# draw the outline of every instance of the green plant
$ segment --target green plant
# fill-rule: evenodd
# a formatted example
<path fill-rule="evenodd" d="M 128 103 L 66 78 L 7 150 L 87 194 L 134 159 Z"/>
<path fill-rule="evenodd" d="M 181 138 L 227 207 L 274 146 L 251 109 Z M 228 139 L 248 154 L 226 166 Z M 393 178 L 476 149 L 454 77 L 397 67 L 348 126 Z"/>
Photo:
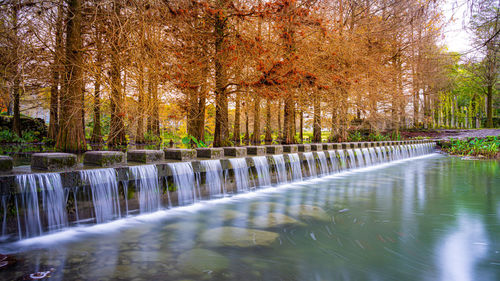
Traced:
<path fill-rule="evenodd" d="M 191 141 L 195 143 L 196 144 L 198 148 L 206 148 L 207 146 L 202 140 L 198 141 L 194 136 L 190 135 L 189 135 L 187 136 L 186 136 L 181 140 L 183 144 L 189 147 Z"/>
<path fill-rule="evenodd" d="M 454 139 L 450 139 L 449 144 L 443 145 L 442 149 L 447 152 L 454 155 L 467 156 L 482 156 L 488 158 L 493 158 L 497 157 L 500 152 L 500 136 L 490 136 L 492 137 L 480 138 L 473 138 L 464 140 Z"/>
<path fill-rule="evenodd" d="M 348 139 L 349 141 L 354 142 L 358 142 L 362 140 L 362 136 L 360 131 L 356 131 L 354 132 L 349 134 Z"/>

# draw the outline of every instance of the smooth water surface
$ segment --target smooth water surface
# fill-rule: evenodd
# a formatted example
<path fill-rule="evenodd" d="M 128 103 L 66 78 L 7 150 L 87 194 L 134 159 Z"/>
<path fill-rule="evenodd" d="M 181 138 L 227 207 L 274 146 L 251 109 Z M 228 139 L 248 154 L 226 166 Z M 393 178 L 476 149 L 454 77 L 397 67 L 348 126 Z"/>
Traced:
<path fill-rule="evenodd" d="M 124 220 L 1 245 L 0 252 L 14 253 L 20 261 L 16 266 L 0 271 L 0 280 L 14 280 L 24 274 L 40 270 L 56 269 L 49 280 L 340 280 L 500 280 L 500 161 L 466 161 L 434 154 L 429 156 L 298 183 L 279 186 L 256 192 L 159 212 Z"/>

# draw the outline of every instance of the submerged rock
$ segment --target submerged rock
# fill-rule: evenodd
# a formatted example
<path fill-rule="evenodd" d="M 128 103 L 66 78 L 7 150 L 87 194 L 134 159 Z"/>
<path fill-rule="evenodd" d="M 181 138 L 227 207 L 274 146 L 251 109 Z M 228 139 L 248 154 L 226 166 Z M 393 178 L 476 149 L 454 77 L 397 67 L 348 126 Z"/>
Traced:
<path fill-rule="evenodd" d="M 214 212 L 210 214 L 209 220 L 221 221 L 225 221 L 244 218 L 248 215 L 247 214 L 234 210 L 228 209 L 224 209 L 226 210 L 222 210 Z"/>
<path fill-rule="evenodd" d="M 296 217 L 307 220 L 329 221 L 331 220 L 330 216 L 320 207 L 311 205 L 298 205 L 294 206 L 290 206 L 288 210 L 288 213 L 293 216 Z"/>
<path fill-rule="evenodd" d="M 204 249 L 193 249 L 182 254 L 178 257 L 178 261 L 179 267 L 184 274 L 191 275 L 199 275 L 203 274 L 216 273 L 221 271 L 227 268 L 229 264 L 229 260 L 225 257 L 213 251 L 208 250 Z"/>
<path fill-rule="evenodd" d="M 278 239 L 279 235 L 280 234 L 272 232 L 259 230 L 242 228 L 234 227 L 221 227 L 217 228 L 211 229 L 202 233 L 201 237 L 201 241 L 211 246 L 240 247 L 269 246 Z"/>
<path fill-rule="evenodd" d="M 286 210 L 287 206 L 283 204 L 274 202 L 255 202 L 251 204 L 250 205 L 250 210 L 251 210 L 259 214 L 264 213 L 274 212 L 278 212 Z"/>
<path fill-rule="evenodd" d="M 293 218 L 280 213 L 269 213 L 266 215 L 262 215 L 254 218 L 250 221 L 253 226 L 259 228 L 269 228 L 282 227 L 287 225 L 304 226 L 305 224 Z"/>

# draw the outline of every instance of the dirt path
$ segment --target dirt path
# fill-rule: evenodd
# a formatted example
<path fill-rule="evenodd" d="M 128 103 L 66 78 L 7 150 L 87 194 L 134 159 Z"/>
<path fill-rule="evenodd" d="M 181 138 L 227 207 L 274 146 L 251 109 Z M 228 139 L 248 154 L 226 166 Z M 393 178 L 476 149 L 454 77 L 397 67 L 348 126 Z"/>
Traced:
<path fill-rule="evenodd" d="M 402 135 L 406 138 L 425 137 L 429 137 L 435 139 L 466 138 L 475 137 L 498 136 L 500 135 L 500 129 L 477 129 L 473 130 L 461 129 L 436 129 L 438 130 L 418 131 L 412 131 L 402 132 Z"/>

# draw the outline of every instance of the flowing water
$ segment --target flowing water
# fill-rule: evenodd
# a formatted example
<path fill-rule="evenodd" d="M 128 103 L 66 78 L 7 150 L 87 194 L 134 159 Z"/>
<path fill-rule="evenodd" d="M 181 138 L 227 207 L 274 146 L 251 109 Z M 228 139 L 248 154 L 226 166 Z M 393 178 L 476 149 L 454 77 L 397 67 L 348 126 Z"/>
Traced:
<path fill-rule="evenodd" d="M 363 148 L 362 151 L 363 156 L 365 160 L 365 165 L 367 166 L 371 166 L 372 164 L 372 157 L 368 148 Z"/>
<path fill-rule="evenodd" d="M 258 186 L 262 187 L 265 186 L 270 186 L 271 184 L 271 180 L 269 166 L 268 161 L 266 156 L 255 156 L 257 157 L 252 157 L 253 162 L 254 162 L 256 173 L 256 177 L 258 180 Z"/>
<path fill-rule="evenodd" d="M 435 154 L 365 169 L 353 170 L 320 180 L 315 179 L 243 195 L 211 204 L 199 204 L 122 220 L 120 224 L 111 223 L 75 231 L 68 231 L 7 244 L 0 244 L 0 252 L 13 254 L 23 262 L 0 271 L 0 280 L 14 280 L 38 268 L 42 270 L 55 269 L 50 280 L 322 280 L 500 280 L 500 227 L 500 163 L 496 161 L 467 161 Z"/>
<path fill-rule="evenodd" d="M 234 174 L 234 178 L 238 192 L 245 192 L 249 190 L 249 169 L 245 158 L 230 158 L 229 161 L 233 170 Z"/>
<path fill-rule="evenodd" d="M 283 184 L 288 182 L 287 177 L 287 172 L 284 158 L 282 154 L 278 155 L 273 155 L 273 158 L 275 166 L 276 175 L 278 184 Z"/>
<path fill-rule="evenodd" d="M 348 167 L 351 168 L 356 168 L 358 167 L 355 156 L 354 151 L 353 149 L 347 149 L 347 156 L 349 163 Z"/>
<path fill-rule="evenodd" d="M 85 170 L 79 171 L 83 182 L 87 183 L 90 187 L 90 191 L 94 208 L 94 218 L 96 223 L 102 223 L 121 217 L 118 188 L 118 183 L 116 177 L 116 171 L 112 167 L 107 169 L 103 169 Z"/>
<path fill-rule="evenodd" d="M 327 161 L 326 157 L 325 152 L 321 151 L 319 152 L 317 152 L 317 159 L 319 164 L 320 170 L 320 175 L 325 175 L 329 174 L 329 170 Z"/>
<path fill-rule="evenodd" d="M 292 154 L 288 154 L 289 164 L 289 170 L 291 175 L 290 177 L 292 181 L 301 181 L 303 177 L 302 174 L 302 167 L 300 159 L 298 154 L 294 153 Z"/>
<path fill-rule="evenodd" d="M 355 167 L 364 167 L 365 165 L 365 161 L 363 157 L 363 153 L 362 153 L 361 149 L 354 149 L 354 153 L 356 158 L 355 159 L 356 163 L 357 161 L 357 166 Z M 352 157 L 351 160 L 353 160 Z"/>
<path fill-rule="evenodd" d="M 16 201 L 16 210 L 24 210 L 21 215 L 23 216 L 24 225 L 21 225 L 19 220 L 18 230 L 20 238 L 26 238 L 40 235 L 45 232 L 59 229 L 68 225 L 66 206 L 66 197 L 62 185 L 60 174 L 56 173 L 48 173 L 44 174 L 34 174 L 20 175 L 15 178 L 18 185 L 21 196 Z M 5 201 L 4 203 L 4 214 L 7 213 Z M 48 229 L 44 229 L 43 225 L 47 225 Z"/>
<path fill-rule="evenodd" d="M 169 189 L 177 192 L 178 200 L 178 204 L 181 206 L 194 203 L 198 201 L 201 196 L 198 184 L 196 180 L 195 176 L 191 162 L 179 162 L 177 163 L 167 163 L 168 166 L 172 172 L 173 188 Z"/>
<path fill-rule="evenodd" d="M 222 166 L 220 160 L 201 160 L 200 164 L 205 172 L 205 184 L 207 189 L 209 193 L 210 198 L 215 198 L 220 197 L 225 194 L 226 194 L 223 176 L 223 171 Z"/>
<path fill-rule="evenodd" d="M 160 192 L 159 188 L 158 179 L 158 173 L 156 165 L 143 165 L 139 166 L 133 166 L 129 167 L 130 173 L 135 182 L 135 186 L 139 191 L 139 195 L 140 213 L 147 213 L 155 211 L 161 208 Z"/>
<path fill-rule="evenodd" d="M 314 157 L 312 152 L 306 152 L 308 153 L 303 153 L 304 158 L 305 158 L 307 163 L 308 173 L 309 177 L 317 177 L 316 165 Z"/>

